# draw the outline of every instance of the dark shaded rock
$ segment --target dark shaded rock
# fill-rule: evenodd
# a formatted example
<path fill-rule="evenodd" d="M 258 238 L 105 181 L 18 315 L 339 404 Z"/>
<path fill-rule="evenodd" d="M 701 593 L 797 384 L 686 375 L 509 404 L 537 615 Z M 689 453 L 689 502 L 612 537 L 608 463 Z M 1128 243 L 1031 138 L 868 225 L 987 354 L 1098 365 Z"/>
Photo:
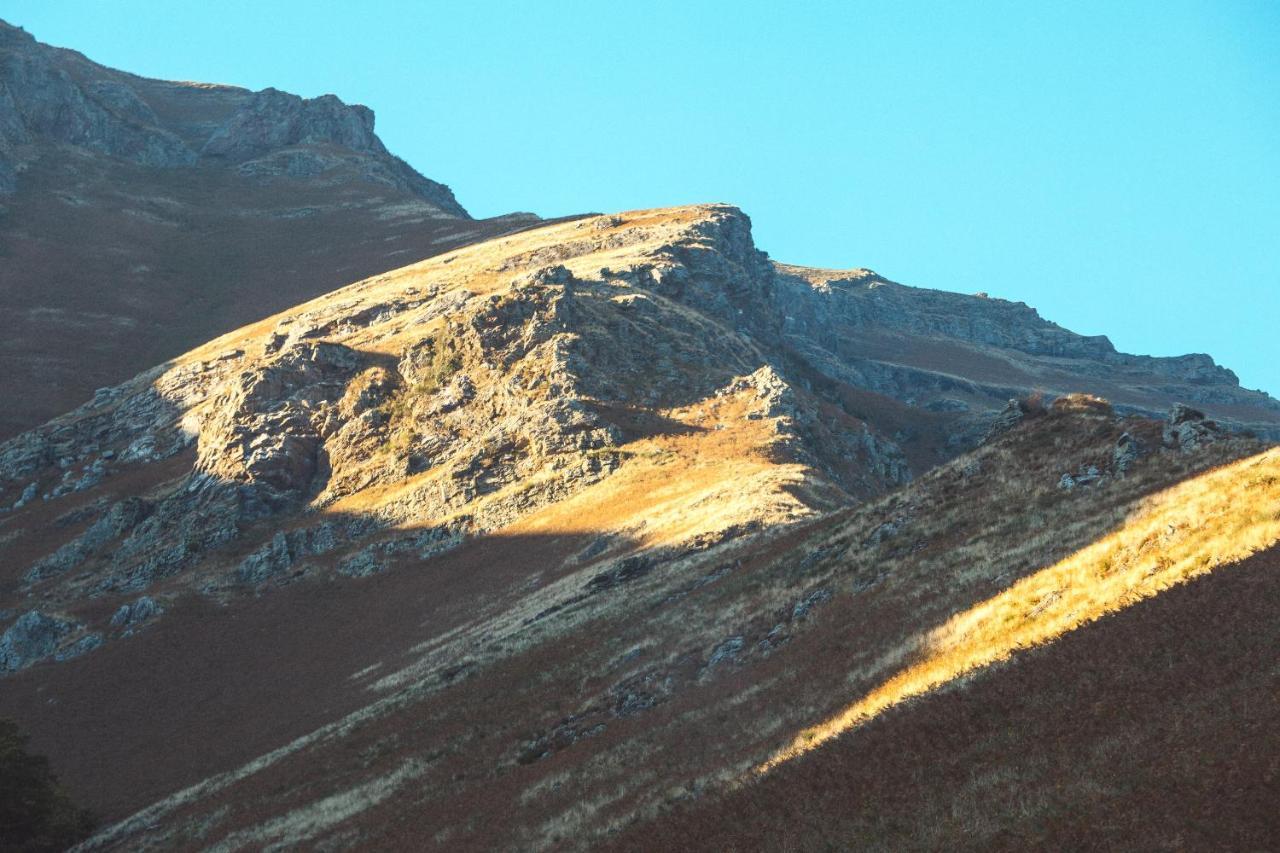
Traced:
<path fill-rule="evenodd" d="M 735 636 L 727 639 L 718 644 L 713 650 L 707 661 L 706 669 L 710 670 L 721 664 L 728 662 L 736 662 L 740 653 L 746 644 L 743 636 Z"/>
<path fill-rule="evenodd" d="M 793 621 L 805 619 L 814 608 L 829 601 L 832 597 L 832 592 L 826 588 L 816 589 L 794 605 L 791 616 Z"/>
<path fill-rule="evenodd" d="M 1221 429 L 1214 421 L 1208 420 L 1203 412 L 1179 402 L 1171 408 L 1162 431 L 1162 440 L 1165 445 L 1186 452 L 1192 452 L 1204 445 L 1220 438 Z"/>
<path fill-rule="evenodd" d="M 84 636 L 55 653 L 54 660 L 60 662 L 72 659 L 80 656 L 101 646 L 103 642 L 102 634 L 92 633 Z"/>
<path fill-rule="evenodd" d="M 76 623 L 50 616 L 38 610 L 31 610 L 24 614 L 0 636 L 0 675 L 12 673 L 53 655 L 64 637 L 76 629 Z"/>
<path fill-rule="evenodd" d="M 1113 452 L 1113 468 L 1119 474 L 1124 474 L 1130 469 L 1140 456 L 1141 452 L 1140 442 L 1129 432 L 1125 432 L 1118 439 Z"/>
<path fill-rule="evenodd" d="M 1010 399 L 1004 408 L 993 419 L 983 439 L 983 443 L 988 442 L 1012 429 L 1022 421 L 1026 414 L 1022 403 L 1016 399 Z"/>
<path fill-rule="evenodd" d="M 278 531 L 268 543 L 244 559 L 237 568 L 235 572 L 237 578 L 241 583 L 256 585 L 285 572 L 292 565 L 293 557 L 290 551 L 288 539 L 283 531 Z"/>
<path fill-rule="evenodd" d="M 163 613 L 163 609 L 157 601 L 149 596 L 143 596 L 135 601 L 121 606 L 113 615 L 110 621 L 111 626 L 121 630 L 127 635 L 132 633 L 133 629 Z"/>
<path fill-rule="evenodd" d="M 614 568 L 596 575 L 587 582 L 586 587 L 589 592 L 603 592 L 644 576 L 654 568 L 655 562 L 651 557 L 643 556 L 632 556 L 620 560 Z"/>
<path fill-rule="evenodd" d="M 366 577 L 383 572 L 388 568 L 386 562 L 379 558 L 374 549 L 367 548 L 358 552 L 352 556 L 342 561 L 338 568 L 338 572 L 349 577 Z"/>

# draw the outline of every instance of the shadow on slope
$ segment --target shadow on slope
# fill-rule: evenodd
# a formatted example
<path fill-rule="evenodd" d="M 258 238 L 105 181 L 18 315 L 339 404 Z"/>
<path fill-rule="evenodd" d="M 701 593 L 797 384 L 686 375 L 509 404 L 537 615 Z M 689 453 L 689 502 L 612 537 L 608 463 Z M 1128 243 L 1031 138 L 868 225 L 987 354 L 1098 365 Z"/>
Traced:
<path fill-rule="evenodd" d="M 662 566 L 600 582 L 606 605 L 552 632 L 523 636 L 503 653 L 438 691 L 407 683 L 375 713 L 362 711 L 242 772 L 160 803 L 100 837 L 181 845 L 220 839 L 232 847 L 282 842 L 401 848 L 583 847 L 635 821 L 647 827 L 661 804 L 703 798 L 766 758 L 783 738 L 826 707 L 839 708 L 853 685 L 881 683 L 908 659 L 923 622 L 938 624 L 1121 528 L 1144 495 L 1161 486 L 1183 465 L 1194 475 L 1211 457 L 1162 457 L 1158 466 L 1088 494 L 1059 491 L 1051 471 L 1109 449 L 1120 427 L 1108 416 L 1087 414 L 1045 418 L 883 500 L 759 537 L 739 537 L 674 569 Z M 1011 526 L 974 512 L 934 513 L 935 508 L 965 508 L 978 494 L 989 495 L 993 512 L 1007 506 L 1024 514 Z M 1029 537 L 1026 527 L 1036 512 L 1074 520 Z M 999 546 L 1005 561 L 984 563 L 976 557 Z M 510 809 L 502 822 L 489 819 L 498 802 Z M 1054 448 L 1054 456 L 1027 456 L 1036 448 Z"/>
<path fill-rule="evenodd" d="M 416 566 L 410 565 L 362 579 L 333 578 L 308 582 L 222 605 L 201 596 L 180 597 L 163 617 L 134 636 L 114 641 L 73 661 L 33 666 L 6 679 L 0 694 L 0 715 L 22 720 L 37 750 L 47 753 L 77 798 L 106 818 L 118 818 L 169 793 L 262 755 L 370 703 L 381 694 L 370 687 L 380 678 L 422 658 L 417 645 L 462 631 L 553 579 L 563 562 L 592 543 L 594 535 L 484 536 Z M 467 675 L 472 666 L 462 661 L 430 675 L 442 684 Z"/>

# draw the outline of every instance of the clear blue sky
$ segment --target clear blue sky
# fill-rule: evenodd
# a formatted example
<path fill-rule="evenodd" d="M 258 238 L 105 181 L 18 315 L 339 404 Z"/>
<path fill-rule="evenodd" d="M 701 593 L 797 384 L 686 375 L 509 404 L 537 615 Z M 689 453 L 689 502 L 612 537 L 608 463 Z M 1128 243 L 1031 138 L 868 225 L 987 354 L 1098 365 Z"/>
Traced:
<path fill-rule="evenodd" d="M 375 108 L 382 139 L 421 171 L 450 185 L 475 216 L 525 209 L 547 215 L 713 201 L 738 203 L 754 218 L 757 243 L 781 261 L 833 267 L 868 266 L 900 282 L 1027 301 L 1055 321 L 1082 333 L 1105 333 L 1125 351 L 1165 355 L 1203 350 L 1237 371 L 1245 385 L 1280 392 L 1280 2 L 974 2 L 970 3 L 586 2 L 254 2 L 182 3 L 139 0 L 4 0 L 0 15 L 49 43 L 76 48 L 99 62 L 150 76 L 274 87 L 312 96 L 328 92 Z"/>

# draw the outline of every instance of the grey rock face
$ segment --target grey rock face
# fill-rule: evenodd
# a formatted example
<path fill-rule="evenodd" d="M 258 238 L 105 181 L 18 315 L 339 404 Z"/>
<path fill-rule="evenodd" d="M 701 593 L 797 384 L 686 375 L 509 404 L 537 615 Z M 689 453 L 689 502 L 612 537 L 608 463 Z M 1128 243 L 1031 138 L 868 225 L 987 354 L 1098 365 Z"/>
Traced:
<path fill-rule="evenodd" d="M 1034 308 L 1022 303 L 905 286 L 891 282 L 867 271 L 858 271 L 847 278 L 830 280 L 820 287 L 785 273 L 779 277 L 777 301 L 789 320 L 789 331 L 802 332 L 822 338 L 842 330 L 870 329 L 900 331 L 930 337 L 952 338 L 1040 355 L 1063 357 L 1106 357 L 1116 352 L 1106 336 L 1080 336 L 1040 317 Z"/>
<path fill-rule="evenodd" d="M 24 576 L 24 581 L 29 584 L 70 570 L 79 565 L 98 549 L 134 528 L 149 511 L 149 506 L 138 497 L 130 497 L 114 505 L 111 510 L 87 529 L 83 534 L 60 548 L 53 554 L 35 563 Z"/>
<path fill-rule="evenodd" d="M 115 156 L 144 165 L 164 168 L 193 165 L 197 156 L 173 134 L 159 127 L 138 124 L 139 118 L 154 117 L 137 96 L 122 85 L 106 82 L 83 88 L 59 61 L 60 54 L 32 40 L 11 37 L 0 43 L 0 78 L 11 110 L 3 128 L 4 137 L 13 144 L 26 144 L 41 139 L 72 145 Z M 0 26 L 12 34 L 13 29 L 0 21 Z"/>
<path fill-rule="evenodd" d="M 341 574 L 351 577 L 365 577 L 377 574 L 387 569 L 386 563 L 378 557 L 376 549 L 364 549 L 343 561 L 340 565 L 338 570 Z"/>
<path fill-rule="evenodd" d="M 360 178 L 390 184 L 417 196 L 448 216 L 469 218 L 447 187 L 426 178 L 387 151 L 374 132 L 374 113 L 365 106 L 346 104 L 332 94 L 308 100 L 271 88 L 256 93 L 230 87 L 204 87 L 141 79 L 98 66 L 77 55 L 47 47 L 19 29 L 0 21 L 0 193 L 14 192 L 25 162 L 40 145 L 67 145 L 159 169 L 189 168 L 199 164 L 229 164 L 248 176 L 311 178 L 340 168 Z M 176 101 L 183 105 L 180 111 L 152 106 Z"/>
<path fill-rule="evenodd" d="M 784 338 L 814 367 L 832 378 L 941 413 L 995 408 L 999 401 L 1043 391 L 1050 397 L 1081 391 L 1116 399 L 1121 388 L 1130 399 L 1147 401 L 1128 409 L 1149 416 L 1163 411 L 1177 398 L 1204 404 L 1256 409 L 1260 417 L 1240 425 L 1280 439 L 1276 416 L 1280 403 L 1263 393 L 1240 388 L 1237 376 L 1202 353 L 1161 359 L 1117 352 L 1105 336 L 1081 336 L 1042 318 L 1027 304 L 913 287 L 892 283 L 868 270 L 826 272 L 779 265 L 773 297 L 776 311 L 783 316 Z"/>
<path fill-rule="evenodd" d="M 111 626 L 129 634 L 138 626 L 157 617 L 163 613 L 163 609 L 157 601 L 149 596 L 143 596 L 135 601 L 121 606 L 113 615 L 110 621 Z"/>
<path fill-rule="evenodd" d="M 736 661 L 745 646 L 745 638 L 741 636 L 735 636 L 727 639 L 718 644 L 712 651 L 705 666 L 705 670 L 710 670 L 722 664 Z"/>
<path fill-rule="evenodd" d="M 1132 467 L 1139 457 L 1141 450 L 1138 440 L 1126 431 L 1119 438 L 1113 453 L 1113 469 L 1120 474 L 1124 474 Z"/>
<path fill-rule="evenodd" d="M 236 113 L 212 134 L 201 150 L 201 155 L 237 159 L 247 159 L 277 149 L 304 144 L 331 144 L 366 153 L 385 154 L 386 150 L 373 132 L 374 118 L 372 111 L 361 105 L 349 106 L 331 94 L 312 99 L 305 99 L 269 87 L 245 98 Z"/>
<path fill-rule="evenodd" d="M 53 655 L 63 639 L 77 627 L 74 623 L 53 617 L 38 610 L 31 610 L 24 614 L 0 636 L 0 675 L 12 673 Z"/>
<path fill-rule="evenodd" d="M 285 571 L 292 565 L 293 557 L 289 549 L 287 538 L 283 532 L 277 532 L 268 544 L 247 557 L 236 570 L 236 575 L 239 581 L 246 584 L 258 584 Z"/>
<path fill-rule="evenodd" d="M 13 505 L 12 509 L 18 509 L 24 506 L 34 500 L 38 494 L 38 487 L 36 483 L 31 483 L 24 488 L 18 499 Z"/>
<path fill-rule="evenodd" d="M 54 654 L 54 659 L 59 662 L 76 658 L 101 646 L 103 642 L 102 634 L 92 633 L 82 637 Z"/>
<path fill-rule="evenodd" d="M 1162 440 L 1166 446 L 1174 447 L 1183 452 L 1193 452 L 1205 444 L 1217 440 L 1221 432 L 1220 428 L 1214 421 L 1208 420 L 1203 412 L 1181 403 L 1177 403 L 1171 408 L 1162 431 Z"/>
<path fill-rule="evenodd" d="M 984 443 L 992 440 L 1000 435 L 1009 431 L 1022 421 L 1025 416 L 1022 404 L 1016 399 L 1010 399 L 1006 405 L 994 419 L 991 424 L 984 439 Z"/>

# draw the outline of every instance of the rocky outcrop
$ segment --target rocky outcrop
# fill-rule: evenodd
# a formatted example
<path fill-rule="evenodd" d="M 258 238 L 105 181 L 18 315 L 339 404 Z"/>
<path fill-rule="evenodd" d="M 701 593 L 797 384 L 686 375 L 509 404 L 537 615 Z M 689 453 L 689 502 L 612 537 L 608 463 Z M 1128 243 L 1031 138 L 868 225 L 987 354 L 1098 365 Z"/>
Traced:
<path fill-rule="evenodd" d="M 10 674 L 54 655 L 64 639 L 78 627 L 75 623 L 54 617 L 37 610 L 30 610 L 22 615 L 0 635 L 0 676 Z"/>
<path fill-rule="evenodd" d="M 143 596 L 134 601 L 123 605 L 110 618 L 110 626 L 120 631 L 126 635 L 130 634 L 142 625 L 160 616 L 163 612 L 162 606 L 153 598 L 149 596 Z"/>
<path fill-rule="evenodd" d="M 1018 425 L 1026 415 L 1023 403 L 1016 399 L 1010 399 L 1005 406 L 992 421 L 983 441 L 985 443 L 989 442 Z"/>
<path fill-rule="evenodd" d="M 1073 358 L 1106 358 L 1116 351 L 1106 336 L 1080 336 L 1040 317 L 1037 311 L 1024 303 L 904 286 L 889 281 L 868 270 L 854 270 L 842 277 L 835 273 L 814 278 L 810 271 L 781 265 L 777 300 L 790 333 L 822 338 L 863 329 L 901 332 L 919 336 L 950 338 L 1037 355 Z"/>
<path fill-rule="evenodd" d="M 40 146 L 63 145 L 120 158 L 150 168 L 169 169 L 228 163 L 247 176 L 311 178 L 342 168 L 364 179 L 387 183 L 421 198 L 448 216 L 468 218 L 447 187 L 426 178 L 387 151 L 374 132 L 374 113 L 366 106 L 346 104 L 332 94 L 308 100 L 271 88 L 256 92 L 229 87 L 209 87 L 140 79 L 95 65 L 79 55 L 42 45 L 22 30 L 0 20 L 0 192 L 13 192 L 25 162 L 40 155 Z M 175 100 L 183 103 L 182 111 L 156 109 Z"/>
<path fill-rule="evenodd" d="M 1122 404 L 1127 411 L 1156 416 L 1177 400 L 1190 400 L 1202 405 L 1232 407 L 1236 427 L 1280 438 L 1280 403 L 1261 392 L 1241 389 L 1235 374 L 1201 353 L 1163 359 L 1117 352 L 1105 336 L 1082 336 L 1046 320 L 1025 303 L 904 286 L 887 280 L 869 270 L 823 271 L 779 264 L 773 301 L 783 318 L 786 341 L 812 365 L 829 376 L 935 411 L 987 411 L 987 419 L 999 419 L 1003 400 L 1041 394 L 1050 399 L 1063 394 L 1089 392 Z M 960 433 L 969 428 L 964 418 L 959 418 Z"/>
<path fill-rule="evenodd" d="M 1193 452 L 1205 444 L 1213 442 L 1221 436 L 1221 429 L 1214 421 L 1208 420 L 1203 412 L 1181 403 L 1177 403 L 1170 410 L 1162 431 L 1163 442 L 1167 446 L 1173 447 L 1185 452 Z"/>

